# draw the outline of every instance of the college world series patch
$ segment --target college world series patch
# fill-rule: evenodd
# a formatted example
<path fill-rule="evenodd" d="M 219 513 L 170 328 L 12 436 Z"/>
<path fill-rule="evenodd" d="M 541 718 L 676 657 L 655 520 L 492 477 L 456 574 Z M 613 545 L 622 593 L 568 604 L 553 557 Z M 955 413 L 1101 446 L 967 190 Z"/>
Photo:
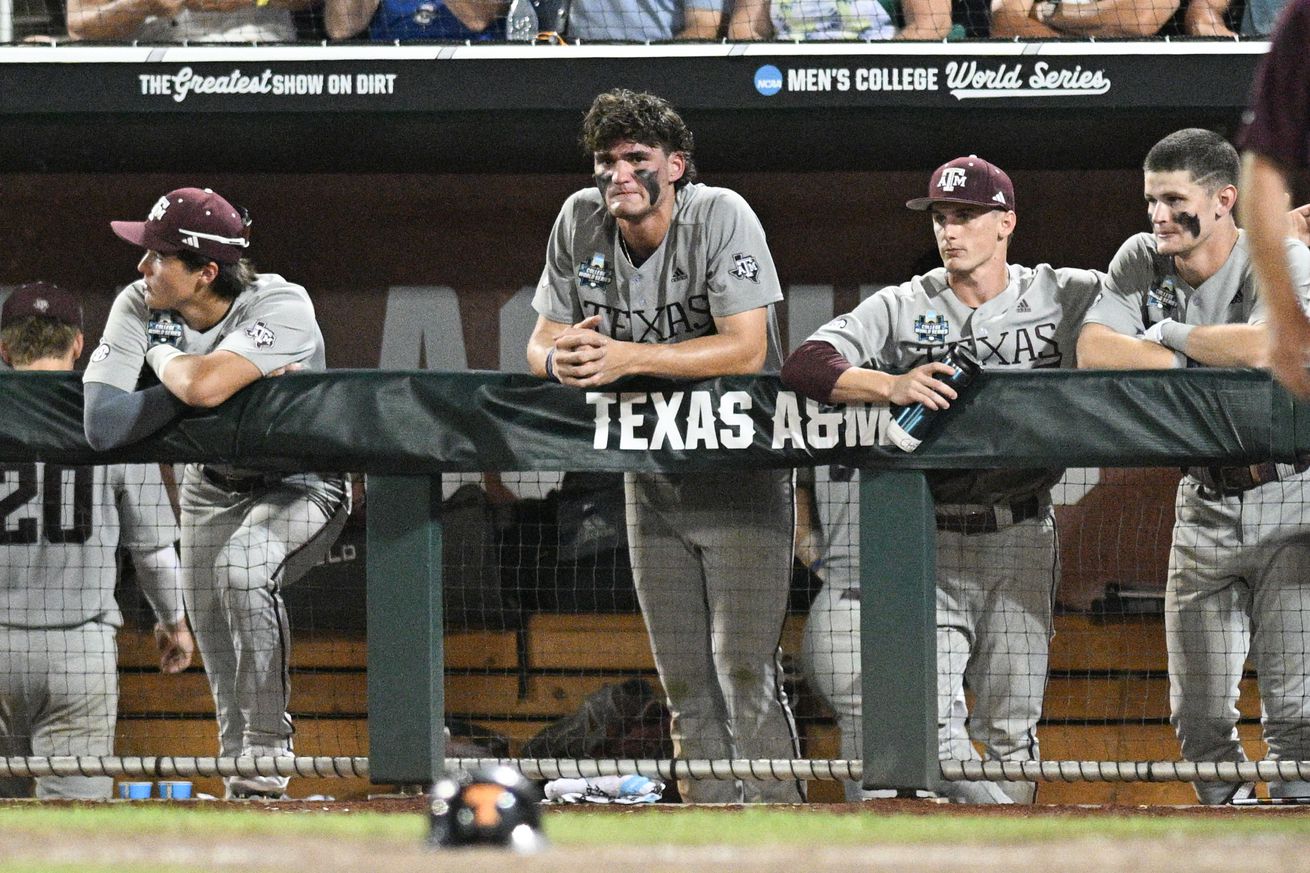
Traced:
<path fill-rule="evenodd" d="M 917 317 L 913 326 L 914 333 L 921 342 L 930 343 L 937 343 L 944 342 L 950 331 L 949 323 L 944 315 L 931 310 L 926 313 Z"/>
<path fill-rule="evenodd" d="M 615 276 L 613 270 L 607 266 L 605 256 L 601 253 L 595 252 L 589 262 L 578 266 L 577 275 L 582 284 L 589 287 L 598 289 L 609 285 Z"/>

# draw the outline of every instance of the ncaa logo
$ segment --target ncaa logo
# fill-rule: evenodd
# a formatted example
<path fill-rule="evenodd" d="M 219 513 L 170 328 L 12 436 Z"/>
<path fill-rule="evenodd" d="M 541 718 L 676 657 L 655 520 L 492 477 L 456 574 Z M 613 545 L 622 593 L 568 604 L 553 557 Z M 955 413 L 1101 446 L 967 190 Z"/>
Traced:
<path fill-rule="evenodd" d="M 779 68 L 773 65 L 764 65 L 756 70 L 754 76 L 754 83 L 757 91 L 764 96 L 773 96 L 782 90 L 783 84 L 783 76 Z"/>

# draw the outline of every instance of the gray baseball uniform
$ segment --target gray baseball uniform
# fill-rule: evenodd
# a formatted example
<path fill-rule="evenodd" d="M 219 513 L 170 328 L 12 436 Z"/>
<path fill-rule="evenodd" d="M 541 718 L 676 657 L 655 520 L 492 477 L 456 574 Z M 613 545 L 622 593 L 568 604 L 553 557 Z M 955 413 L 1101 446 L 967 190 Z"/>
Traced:
<path fill-rule="evenodd" d="M 929 472 L 929 482 L 937 510 L 937 585 L 939 750 L 944 759 L 977 759 L 971 740 L 981 742 L 989 759 L 1034 761 L 1038 756 L 1036 725 L 1041 713 L 1058 568 L 1050 489 L 1063 472 L 1055 468 Z M 883 370 L 905 370 L 936 359 L 958 343 L 967 343 L 987 370 L 1073 366 L 1078 327 L 1102 280 L 1091 271 L 1010 265 L 1007 289 L 975 309 L 961 302 L 949 288 L 942 268 L 872 295 L 851 312 L 820 328 L 810 339 L 828 343 L 853 364 Z M 955 799 L 972 802 L 1031 801 L 1034 792 L 1029 784 L 943 783 L 933 788 Z M 822 610 L 836 597 L 846 615 L 824 621 L 856 638 L 828 643 L 836 669 L 843 666 L 834 653 L 844 651 L 849 670 L 858 667 L 858 599 L 833 591 L 818 602 Z M 857 580 L 858 552 L 837 565 L 848 587 Z M 836 534 L 839 542 L 858 544 L 857 514 L 846 514 L 851 532 Z M 967 719 L 962 685 L 966 679 L 975 696 L 972 717 Z M 850 689 L 846 695 L 858 694 L 858 680 L 847 675 L 831 680 Z M 825 646 L 818 638 L 809 645 L 817 652 Z M 847 486 L 848 501 L 857 495 Z"/>
<path fill-rule="evenodd" d="M 159 620 L 175 625 L 184 613 L 173 546 L 178 530 L 157 465 L 66 467 L 36 463 L 0 463 L 0 621 L 0 756 L 112 755 L 117 709 L 116 631 L 123 621 L 113 595 L 117 576 L 116 549 L 121 544 L 133 553 L 142 587 Z M 105 799 L 110 796 L 112 778 L 75 776 L 37 778 L 35 796 L 43 798 Z M 0 777 L 0 797 L 29 795 L 30 780 Z M 161 549 L 166 559 L 156 573 L 154 557 Z"/>
<path fill-rule="evenodd" d="M 349 485 L 342 475 L 252 473 L 227 466 L 188 464 L 181 489 L 183 578 L 189 614 L 215 700 L 222 756 L 287 754 L 291 748 L 292 722 L 287 712 L 290 696 L 288 669 L 290 634 L 281 589 L 323 558 L 342 528 L 350 507 Z M 307 291 L 274 274 L 264 274 L 233 302 L 225 318 L 204 332 L 195 331 L 170 313 L 151 313 L 145 305 L 143 280 L 127 286 L 114 302 L 102 339 L 87 367 L 84 381 L 105 383 L 127 391 L 134 389 L 147 347 L 147 322 L 171 318 L 183 326 L 178 348 L 193 355 L 224 349 L 246 358 L 266 374 L 294 362 L 312 369 L 325 369 L 324 344 Z M 282 777 L 255 777 L 228 784 L 275 794 L 287 784 Z"/>
<path fill-rule="evenodd" d="M 1231 470 L 1192 468 L 1179 484 L 1166 594 L 1166 623 L 1173 722 L 1186 760 L 1202 762 L 1247 760 L 1236 731 L 1238 686 L 1249 650 L 1256 666 L 1264 714 L 1264 733 L 1270 759 L 1305 760 L 1310 757 L 1310 700 L 1306 693 L 1310 629 L 1304 619 L 1310 608 L 1310 592 L 1304 581 L 1310 562 L 1310 480 L 1294 466 L 1266 468 L 1265 485 L 1251 481 L 1249 468 Z M 1157 255 L 1154 237 L 1145 232 L 1127 239 L 1112 261 L 1104 292 L 1085 320 L 1134 337 L 1165 318 L 1192 325 L 1263 323 L 1266 314 L 1259 298 L 1244 232 L 1239 232 L 1238 243 L 1217 273 L 1194 289 L 1175 272 L 1172 257 Z M 1302 244 L 1288 241 L 1293 277 L 1304 302 L 1310 299 L 1310 252 Z M 1195 783 L 1197 794 L 1204 803 L 1222 803 L 1232 794 L 1234 786 L 1222 783 Z M 1310 796 L 1310 782 L 1271 783 L 1274 796 Z"/>
<path fill-rule="evenodd" d="M 629 541 L 634 583 L 672 715 L 672 732 L 680 758 L 792 758 L 797 753 L 794 727 L 782 688 L 777 656 L 789 589 L 794 517 L 791 471 L 733 471 L 700 474 L 630 474 L 626 477 Z M 714 318 L 769 307 L 767 370 L 776 371 L 782 358 L 772 306 L 783 296 L 761 224 L 744 200 L 732 191 L 692 183 L 678 191 L 671 226 L 661 246 L 638 268 L 622 253 L 617 226 L 595 188 L 577 192 L 566 201 L 553 230 L 546 263 L 533 303 L 539 315 L 569 325 L 597 313 L 603 317 L 600 332 L 624 341 L 674 343 L 714 333 Z M 682 784 L 683 799 L 695 802 L 798 801 L 801 797 L 797 783 L 707 781 Z"/>

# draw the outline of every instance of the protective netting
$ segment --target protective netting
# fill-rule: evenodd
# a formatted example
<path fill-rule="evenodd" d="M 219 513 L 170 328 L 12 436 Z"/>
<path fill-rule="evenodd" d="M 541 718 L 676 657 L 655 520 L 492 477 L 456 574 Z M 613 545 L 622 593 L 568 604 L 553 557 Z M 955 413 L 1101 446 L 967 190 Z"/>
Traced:
<path fill-rule="evenodd" d="M 967 38 L 1108 38 L 1170 36 L 1227 37 L 1266 37 L 1282 4 L 1279 0 L 1122 0 L 1092 3 L 1074 0 L 1009 0 L 991 5 L 977 0 L 660 0 L 638 3 L 621 0 L 395 0 L 277 0 L 239 5 L 183 0 L 128 4 L 104 0 L 13 0 L 9 19 L 14 41 L 89 40 L 108 42 L 155 42 L 282 43 L 331 40 L 485 43 L 536 41 L 559 43 L 654 42 L 684 40 L 783 41 L 873 41 L 893 39 L 936 40 Z"/>

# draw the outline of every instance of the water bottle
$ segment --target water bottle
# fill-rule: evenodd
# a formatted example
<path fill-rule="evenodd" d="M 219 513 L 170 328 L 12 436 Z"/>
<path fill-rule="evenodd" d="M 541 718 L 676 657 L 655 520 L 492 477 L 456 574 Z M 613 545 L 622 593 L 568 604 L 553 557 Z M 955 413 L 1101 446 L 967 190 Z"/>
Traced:
<path fill-rule="evenodd" d="M 909 406 L 893 407 L 893 417 L 888 426 L 888 433 L 894 445 L 906 452 L 915 451 L 946 410 L 930 409 L 920 402 Z M 937 375 L 936 378 L 952 386 L 958 394 L 957 400 L 951 401 L 953 405 L 960 403 L 965 397 L 965 389 L 973 383 L 982 368 L 976 357 L 964 345 L 958 345 L 942 359 L 942 363 L 954 368 L 954 372 L 948 376 Z"/>

